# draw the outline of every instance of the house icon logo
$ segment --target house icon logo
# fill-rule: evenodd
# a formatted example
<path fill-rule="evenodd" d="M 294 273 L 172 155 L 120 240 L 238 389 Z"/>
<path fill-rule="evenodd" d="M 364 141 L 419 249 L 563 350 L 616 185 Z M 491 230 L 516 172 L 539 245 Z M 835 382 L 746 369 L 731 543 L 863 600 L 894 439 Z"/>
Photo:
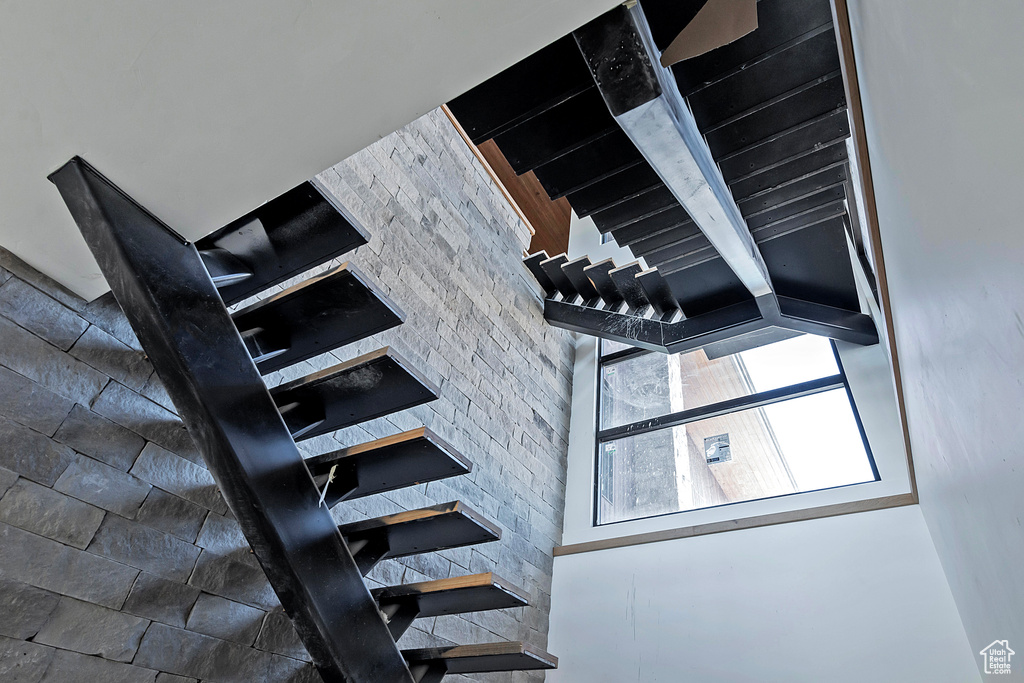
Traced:
<path fill-rule="evenodd" d="M 1006 675 L 1011 673 L 1011 659 L 1015 652 L 1009 648 L 1008 640 L 996 640 L 979 652 L 984 658 L 984 673 L 997 675 L 1002 674 Z"/>

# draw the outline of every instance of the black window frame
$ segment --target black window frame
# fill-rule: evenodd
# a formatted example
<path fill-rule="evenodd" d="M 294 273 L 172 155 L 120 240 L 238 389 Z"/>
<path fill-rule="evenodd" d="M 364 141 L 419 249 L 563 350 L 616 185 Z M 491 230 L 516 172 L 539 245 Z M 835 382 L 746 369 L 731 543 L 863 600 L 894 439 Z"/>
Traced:
<path fill-rule="evenodd" d="M 666 429 L 701 420 L 843 388 L 847 396 L 875 482 L 881 479 L 846 373 L 844 365 L 834 340 L 829 341 L 839 372 L 834 375 L 749 395 L 601 430 L 602 384 L 603 371 L 605 367 L 645 355 L 658 352 L 632 347 L 604 354 L 605 340 L 598 339 L 596 390 L 595 437 L 593 466 L 594 479 L 591 522 L 594 527 L 620 524 L 776 498 L 782 498 L 870 482 L 858 482 L 773 496 L 751 499 L 608 522 L 599 522 L 600 501 L 602 494 L 601 449 L 603 444 L 614 440 Z"/>

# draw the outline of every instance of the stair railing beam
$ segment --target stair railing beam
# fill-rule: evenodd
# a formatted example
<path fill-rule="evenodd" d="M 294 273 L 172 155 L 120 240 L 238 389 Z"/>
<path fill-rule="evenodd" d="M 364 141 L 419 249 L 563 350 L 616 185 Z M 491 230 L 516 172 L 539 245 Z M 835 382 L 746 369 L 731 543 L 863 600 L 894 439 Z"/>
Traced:
<path fill-rule="evenodd" d="M 769 302 L 746 302 L 675 322 L 583 306 L 552 299 L 545 300 L 544 317 L 551 325 L 572 331 L 626 344 L 643 349 L 673 354 L 691 351 L 713 344 L 734 339 L 773 327 L 827 337 L 860 345 L 878 344 L 878 337 L 873 321 L 868 315 L 785 297 L 768 297 Z M 773 305 L 776 299 L 782 307 Z"/>
<path fill-rule="evenodd" d="M 670 71 L 660 65 L 657 51 L 640 4 L 631 7 L 619 6 L 575 31 L 573 35 L 612 116 L 740 280 L 756 300 L 774 292 L 767 268 L 742 216 Z"/>

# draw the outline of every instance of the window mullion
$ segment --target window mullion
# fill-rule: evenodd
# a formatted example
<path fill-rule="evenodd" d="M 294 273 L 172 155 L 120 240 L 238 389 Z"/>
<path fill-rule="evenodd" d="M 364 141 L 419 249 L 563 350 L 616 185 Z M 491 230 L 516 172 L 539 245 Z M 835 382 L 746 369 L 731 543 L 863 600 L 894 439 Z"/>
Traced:
<path fill-rule="evenodd" d="M 637 435 L 677 426 L 698 420 L 715 417 L 750 408 L 763 406 L 793 398 L 814 394 L 846 386 L 843 374 L 838 374 L 777 389 L 758 393 L 701 407 L 669 414 L 599 431 L 596 439 L 601 443 L 615 439 Z"/>

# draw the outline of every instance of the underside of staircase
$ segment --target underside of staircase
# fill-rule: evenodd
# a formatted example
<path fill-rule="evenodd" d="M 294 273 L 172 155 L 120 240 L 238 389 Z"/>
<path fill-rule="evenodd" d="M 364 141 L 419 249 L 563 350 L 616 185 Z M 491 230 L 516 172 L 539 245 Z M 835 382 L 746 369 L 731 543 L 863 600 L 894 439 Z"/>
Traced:
<path fill-rule="evenodd" d="M 329 509 L 348 500 L 471 472 L 470 460 L 424 428 L 304 459 L 295 443 L 437 399 L 438 389 L 392 349 L 384 348 L 268 390 L 262 376 L 402 324 L 404 313 L 348 263 L 232 313 L 226 308 L 367 243 L 366 232 L 317 183 L 308 181 L 194 244 L 183 239 L 77 156 L 51 175 L 158 374 L 325 683 L 435 683 L 448 674 L 555 668 L 556 658 L 519 641 L 400 651 L 396 642 L 416 618 L 526 606 L 528 597 L 502 578 L 488 573 L 369 590 L 363 578 L 381 560 L 499 540 L 500 528 L 458 501 L 337 526 Z"/>
<path fill-rule="evenodd" d="M 525 263 L 545 291 L 545 318 L 553 325 L 646 349 L 674 353 L 704 348 L 717 356 L 808 332 L 858 344 L 875 344 L 879 338 L 866 299 L 873 297 L 874 279 L 864 249 L 855 189 L 855 168 L 846 150 L 850 129 L 843 72 L 830 0 L 758 0 L 756 29 L 734 41 L 667 67 L 661 64 L 662 53 L 704 7 L 723 0 L 644 0 L 620 5 L 450 102 L 448 106 L 476 145 L 492 139 L 518 174 L 533 172 L 551 199 L 565 197 L 579 218 L 591 217 L 598 230 L 644 262 L 618 263 L 542 253 L 529 255 Z"/>

